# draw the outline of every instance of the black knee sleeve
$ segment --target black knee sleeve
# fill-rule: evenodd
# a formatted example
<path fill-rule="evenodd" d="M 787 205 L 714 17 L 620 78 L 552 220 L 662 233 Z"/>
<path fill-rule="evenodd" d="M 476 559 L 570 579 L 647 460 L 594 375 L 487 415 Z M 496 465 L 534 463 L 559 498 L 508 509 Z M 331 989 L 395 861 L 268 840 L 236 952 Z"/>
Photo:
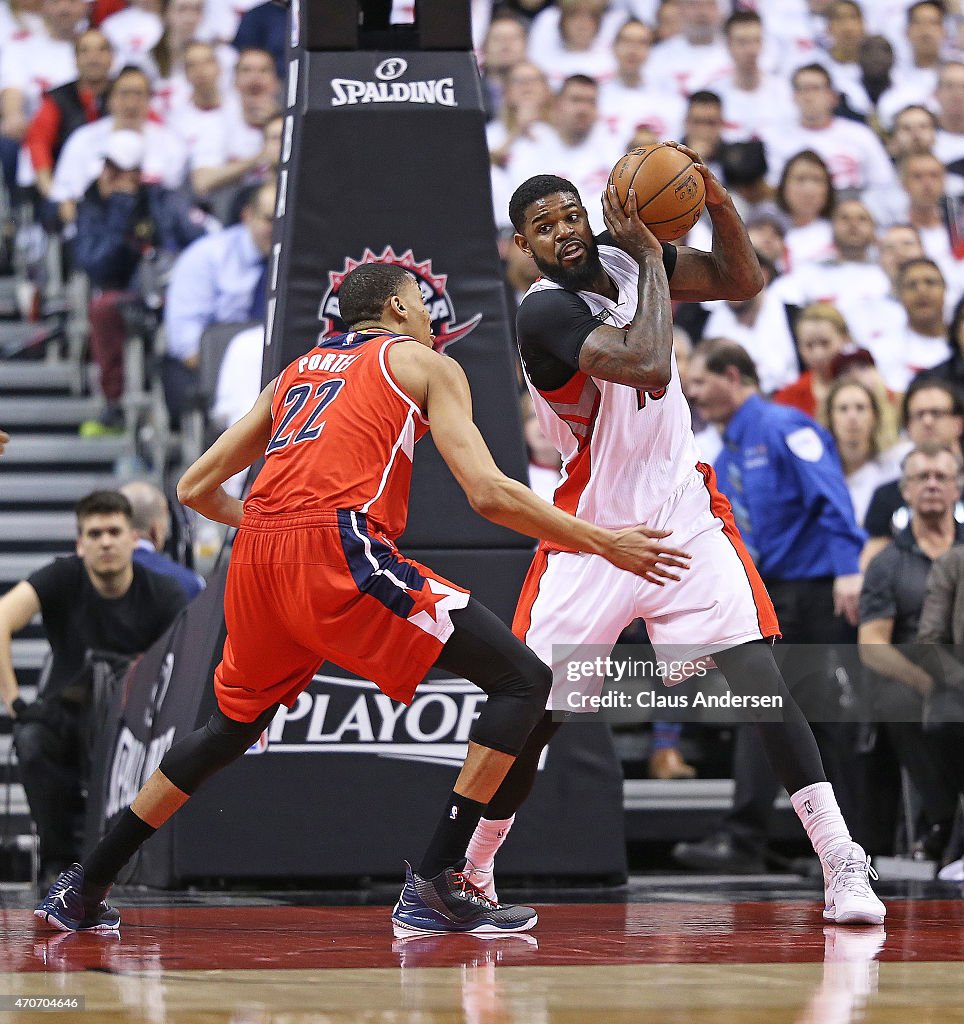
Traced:
<path fill-rule="evenodd" d="M 203 726 L 172 746 L 160 763 L 159 769 L 169 781 L 184 793 L 192 794 L 202 782 L 239 757 L 254 743 L 274 717 L 278 704 L 267 710 L 252 723 L 244 723 L 230 719 L 218 709 Z"/>
<path fill-rule="evenodd" d="M 519 657 L 516 667 L 485 686 L 488 698 L 470 732 L 470 739 L 478 744 L 517 756 L 523 748 L 529 735 L 545 713 L 545 709 L 553 679 L 551 669 L 520 643 L 524 655 Z"/>
<path fill-rule="evenodd" d="M 510 818 L 521 806 L 529 795 L 535 780 L 542 751 L 562 724 L 561 720 L 554 720 L 552 712 L 545 711 L 542 717 L 531 731 L 523 748 L 510 768 L 498 790 L 485 809 L 484 818 L 498 820 Z"/>
<path fill-rule="evenodd" d="M 472 598 L 467 607 L 451 613 L 455 629 L 436 662 L 436 666 L 473 682 L 489 696 L 469 735 L 472 742 L 513 755 L 518 755 L 532 729 L 542 716 L 552 683 L 552 671 L 514 636 L 506 625 L 488 609 Z"/>

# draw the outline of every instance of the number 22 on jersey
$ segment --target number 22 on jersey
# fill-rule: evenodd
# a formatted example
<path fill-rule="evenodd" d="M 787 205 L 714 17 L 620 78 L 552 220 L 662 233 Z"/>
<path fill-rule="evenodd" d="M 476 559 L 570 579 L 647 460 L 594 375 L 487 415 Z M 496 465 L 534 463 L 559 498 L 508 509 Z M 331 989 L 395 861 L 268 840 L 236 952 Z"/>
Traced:
<path fill-rule="evenodd" d="M 316 440 L 322 433 L 325 423 L 320 417 L 338 396 L 345 384 L 345 379 L 335 378 L 318 384 L 302 383 L 289 388 L 282 402 L 282 408 L 286 410 L 274 434 L 266 448 L 265 455 L 270 456 L 291 444 L 295 445 L 308 441 Z M 295 422 L 307 405 L 310 413 L 295 433 Z"/>

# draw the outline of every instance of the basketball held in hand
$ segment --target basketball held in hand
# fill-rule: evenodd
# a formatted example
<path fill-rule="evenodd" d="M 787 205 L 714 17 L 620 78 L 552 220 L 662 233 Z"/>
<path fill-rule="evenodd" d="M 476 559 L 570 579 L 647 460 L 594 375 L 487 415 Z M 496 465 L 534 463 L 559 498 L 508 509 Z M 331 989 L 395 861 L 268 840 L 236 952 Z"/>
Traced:
<path fill-rule="evenodd" d="M 637 207 L 640 218 L 660 241 L 671 242 L 687 234 L 701 217 L 705 203 L 705 188 L 703 178 L 691 159 L 675 147 L 659 143 L 631 150 L 618 161 L 610 174 L 609 183 L 616 186 L 616 196 L 624 212 L 628 212 L 628 193 L 631 187 L 635 192 Z"/>

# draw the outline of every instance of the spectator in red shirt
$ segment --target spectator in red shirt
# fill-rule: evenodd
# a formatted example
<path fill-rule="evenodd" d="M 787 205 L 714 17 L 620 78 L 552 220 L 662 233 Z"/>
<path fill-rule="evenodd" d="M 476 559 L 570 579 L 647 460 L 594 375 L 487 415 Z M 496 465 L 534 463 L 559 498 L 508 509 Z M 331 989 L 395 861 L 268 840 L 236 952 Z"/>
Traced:
<path fill-rule="evenodd" d="M 48 198 L 55 163 L 68 135 L 77 127 L 95 121 L 104 116 L 107 90 L 109 85 L 113 53 L 110 43 L 100 31 L 93 29 L 81 34 L 76 41 L 75 50 L 78 73 L 77 79 L 46 93 L 39 109 L 27 130 L 24 141 L 34 169 L 36 189 L 44 199 Z"/>

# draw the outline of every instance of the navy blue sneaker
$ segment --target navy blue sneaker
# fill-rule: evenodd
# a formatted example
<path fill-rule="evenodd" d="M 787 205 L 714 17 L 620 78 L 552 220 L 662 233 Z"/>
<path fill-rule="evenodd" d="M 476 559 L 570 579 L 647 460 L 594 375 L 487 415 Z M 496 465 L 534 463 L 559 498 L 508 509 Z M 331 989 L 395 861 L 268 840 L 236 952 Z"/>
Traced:
<path fill-rule="evenodd" d="M 406 860 L 406 881 L 392 915 L 393 930 L 397 939 L 417 933 L 507 933 L 528 931 L 539 921 L 536 911 L 530 907 L 501 905 L 491 900 L 479 889 L 470 883 L 464 870 L 465 862 L 445 870 L 432 879 L 423 879 L 413 871 Z"/>
<path fill-rule="evenodd" d="M 105 898 L 111 887 L 105 887 L 91 899 L 85 900 L 82 895 L 84 876 L 83 867 L 78 863 L 74 863 L 60 875 L 50 888 L 45 898 L 34 911 L 34 916 L 50 926 L 61 931 L 114 931 L 120 927 L 120 914 L 106 903 Z"/>

